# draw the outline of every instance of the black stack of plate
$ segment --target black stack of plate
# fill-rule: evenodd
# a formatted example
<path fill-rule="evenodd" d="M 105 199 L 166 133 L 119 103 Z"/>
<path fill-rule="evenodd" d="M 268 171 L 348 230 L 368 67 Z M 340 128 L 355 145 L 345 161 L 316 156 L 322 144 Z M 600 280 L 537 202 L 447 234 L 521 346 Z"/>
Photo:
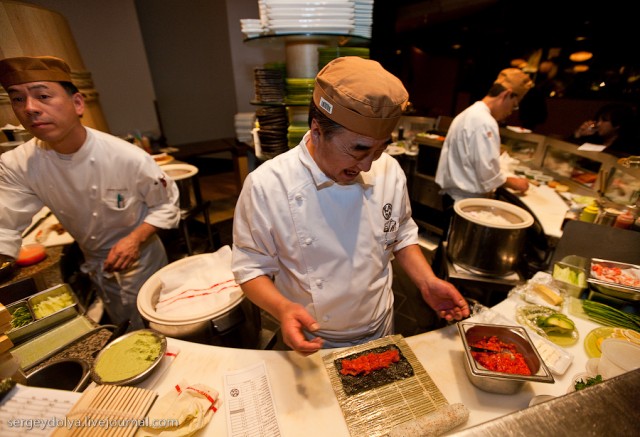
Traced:
<path fill-rule="evenodd" d="M 270 159 L 288 150 L 289 150 L 288 141 L 288 117 L 286 108 L 284 106 L 260 107 L 256 112 L 256 116 L 259 124 L 259 128 L 258 135 L 260 140 L 261 158 L 266 159 Z"/>
<path fill-rule="evenodd" d="M 263 68 L 254 68 L 254 80 L 255 98 L 257 102 L 266 103 L 283 103 L 285 98 L 285 71 L 284 66 L 279 64 L 271 66 L 267 65 Z"/>

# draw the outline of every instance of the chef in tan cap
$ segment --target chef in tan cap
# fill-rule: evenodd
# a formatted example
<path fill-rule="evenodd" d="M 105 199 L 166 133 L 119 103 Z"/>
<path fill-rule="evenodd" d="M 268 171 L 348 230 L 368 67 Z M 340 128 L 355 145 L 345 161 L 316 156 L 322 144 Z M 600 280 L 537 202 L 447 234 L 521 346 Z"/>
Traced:
<path fill-rule="evenodd" d="M 405 176 L 398 162 L 384 152 L 409 97 L 400 80 L 388 72 L 377 62 L 356 57 L 341 57 L 329 63 L 317 74 L 309 115 L 310 128 L 298 146 L 260 165 L 245 181 L 234 215 L 232 271 L 249 299 L 275 317 L 280 323 L 283 340 L 290 348 L 304 355 L 311 354 L 324 347 L 341 347 L 364 343 L 393 333 L 393 302 L 391 261 L 394 257 L 417 286 L 426 302 L 445 320 L 459 320 L 470 315 L 467 303 L 453 285 L 435 277 L 418 244 L 418 228 L 412 218 Z"/>
<path fill-rule="evenodd" d="M 520 101 L 534 84 L 529 76 L 518 68 L 508 68 L 500 72 L 484 98 L 470 106 L 454 118 L 445 139 L 436 172 L 436 182 L 441 188 L 441 192 L 444 196 L 445 207 L 450 209 L 455 201 L 467 198 L 492 197 L 496 189 L 503 186 L 524 193 L 528 188 L 528 179 L 509 176 L 500 170 L 500 151 L 501 143 L 498 122 L 503 121 L 517 109 Z"/>
<path fill-rule="evenodd" d="M 8 93 L 13 111 L 24 128 L 34 135 L 33 139 L 0 156 L 0 203 L 3 209 L 0 218 L 0 260 L 18 256 L 22 241 L 21 234 L 32 221 L 32 217 L 47 206 L 78 244 L 84 256 L 83 272 L 89 273 L 101 296 L 111 323 L 131 322 L 131 328 L 143 328 L 143 322 L 137 310 L 137 293 L 146 280 L 156 271 L 167 264 L 167 255 L 155 230 L 177 227 L 179 221 L 178 190 L 175 184 L 145 151 L 117 137 L 83 126 L 80 121 L 84 110 L 84 98 L 72 82 L 70 68 L 62 59 L 45 56 L 0 59 L 0 83 Z"/>

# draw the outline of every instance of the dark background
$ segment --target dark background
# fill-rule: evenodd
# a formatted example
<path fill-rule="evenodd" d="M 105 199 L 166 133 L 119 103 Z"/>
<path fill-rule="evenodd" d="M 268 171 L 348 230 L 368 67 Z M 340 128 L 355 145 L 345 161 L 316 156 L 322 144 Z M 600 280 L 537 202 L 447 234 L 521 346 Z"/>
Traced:
<path fill-rule="evenodd" d="M 482 98 L 499 71 L 510 66 L 513 59 L 529 60 L 537 51 L 540 61 L 552 61 L 558 71 L 551 78 L 541 70 L 528 71 L 536 83 L 536 90 L 521 103 L 521 113 L 544 111 L 531 121 L 536 132 L 561 136 L 568 134 L 583 120 L 590 118 L 601 105 L 610 101 L 624 101 L 636 107 L 640 98 L 640 57 L 637 53 L 638 33 L 638 20 L 629 3 L 618 0 L 602 2 L 547 0 L 531 2 L 500 0 L 398 0 L 394 1 L 375 1 L 374 22 L 371 44 L 371 56 L 402 79 L 408 89 L 416 116 L 455 115 L 475 101 Z M 575 64 L 568 56 L 576 50 L 590 50 L 595 56 L 584 64 L 589 70 L 579 73 L 574 71 Z M 534 105 L 545 106 L 535 110 Z"/>

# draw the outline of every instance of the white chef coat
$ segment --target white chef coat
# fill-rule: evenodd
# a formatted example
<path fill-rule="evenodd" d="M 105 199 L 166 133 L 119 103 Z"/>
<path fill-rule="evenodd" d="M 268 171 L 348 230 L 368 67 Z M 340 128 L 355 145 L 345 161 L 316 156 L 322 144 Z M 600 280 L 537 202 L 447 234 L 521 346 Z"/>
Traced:
<path fill-rule="evenodd" d="M 232 268 L 236 281 L 240 284 L 263 275 L 273 278 L 277 288 L 287 298 L 304 306 L 320 325 L 320 330 L 314 333 L 325 339 L 325 348 L 360 343 L 388 333 L 392 328 L 393 301 L 391 260 L 393 252 L 418 242 L 417 226 L 412 219 L 405 174 L 396 160 L 385 153 L 373 163 L 370 171 L 361 173 L 356 183 L 341 186 L 325 175 L 315 163 L 306 146 L 308 132 L 297 147 L 266 162 L 248 175 L 236 206 L 234 221 Z"/>
<path fill-rule="evenodd" d="M 2 208 L 0 219 L 0 253 L 17 257 L 21 243 L 21 233 L 31 222 L 32 216 L 44 206 L 48 206 L 62 225 L 78 243 L 89 265 L 98 266 L 103 263 L 113 245 L 143 222 L 165 229 L 176 228 L 179 222 L 179 196 L 176 184 L 162 170 L 148 153 L 124 140 L 87 127 L 87 138 L 82 147 L 73 155 L 62 155 L 52 150 L 38 146 L 39 139 L 34 139 L 0 156 L 0 204 Z M 151 274 L 146 270 L 153 265 L 166 264 L 166 253 L 156 237 L 141 247 L 142 257 L 150 265 L 131 269 L 126 275 Z"/>
<path fill-rule="evenodd" d="M 455 117 L 449 129 L 444 142 L 437 168 L 435 181 L 441 188 L 441 194 L 447 193 L 455 200 L 474 197 L 485 197 L 506 182 L 506 175 L 501 172 L 499 159 L 501 142 L 498 123 L 491 114 L 488 106 L 479 100 Z"/>

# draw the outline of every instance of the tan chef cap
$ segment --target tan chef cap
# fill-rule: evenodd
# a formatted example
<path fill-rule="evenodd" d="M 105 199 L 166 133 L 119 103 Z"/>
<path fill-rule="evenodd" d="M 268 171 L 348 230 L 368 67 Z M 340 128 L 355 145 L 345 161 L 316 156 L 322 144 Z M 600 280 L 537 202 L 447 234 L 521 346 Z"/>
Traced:
<path fill-rule="evenodd" d="M 43 56 L 39 57 L 22 57 L 6 58 L 0 61 L 0 83 L 5 89 L 13 85 L 31 82 L 41 81 L 64 82 L 71 82 L 70 67 L 61 59 L 49 56 Z"/>
<path fill-rule="evenodd" d="M 534 84 L 529 76 L 521 70 L 517 68 L 507 68 L 500 72 L 495 82 L 500 84 L 509 89 L 518 96 L 518 99 L 522 99 L 528 90 L 532 88 Z"/>
<path fill-rule="evenodd" d="M 384 139 L 390 136 L 403 112 L 408 100 L 408 94 L 401 81 L 382 67 L 378 62 L 353 56 L 336 58 L 325 66 L 317 75 L 313 95 L 314 104 L 331 120 L 356 133 L 377 139 Z"/>

